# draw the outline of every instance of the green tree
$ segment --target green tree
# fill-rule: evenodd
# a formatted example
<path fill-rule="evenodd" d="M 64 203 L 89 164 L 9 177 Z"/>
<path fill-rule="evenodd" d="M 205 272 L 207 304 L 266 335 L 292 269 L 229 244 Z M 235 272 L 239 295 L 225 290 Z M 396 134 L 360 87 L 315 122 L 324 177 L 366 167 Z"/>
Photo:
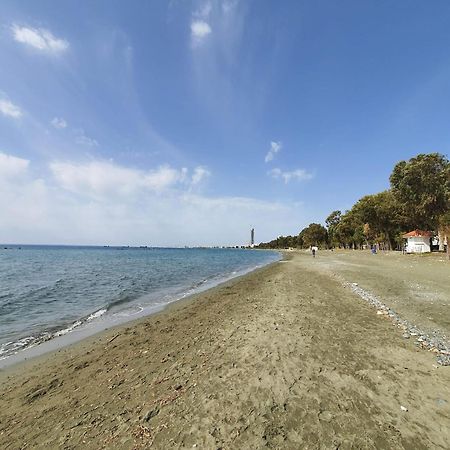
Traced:
<path fill-rule="evenodd" d="M 364 230 L 364 223 L 359 215 L 352 209 L 341 216 L 341 219 L 335 230 L 335 236 L 338 241 L 342 246 L 355 249 L 361 247 L 365 241 Z"/>
<path fill-rule="evenodd" d="M 398 244 L 398 240 L 403 227 L 404 228 L 401 210 L 401 206 L 396 200 L 391 191 L 387 190 L 380 193 L 363 197 L 354 205 L 351 212 L 357 216 L 360 222 L 364 223 L 366 229 L 364 234 L 368 244 L 375 242 L 386 244 L 383 246 L 390 249 L 395 248 Z"/>
<path fill-rule="evenodd" d="M 327 231 L 325 227 L 319 224 L 315 223 L 311 223 L 309 226 L 302 230 L 300 234 L 301 238 L 303 242 L 303 246 L 308 247 L 313 245 L 322 246 L 326 246 L 328 239 L 328 235 Z"/>
<path fill-rule="evenodd" d="M 328 234 L 328 236 L 330 247 L 334 247 L 339 244 L 339 242 L 336 238 L 336 229 L 339 224 L 340 223 L 342 214 L 340 210 L 334 210 L 326 219 L 326 223 Z"/>
<path fill-rule="evenodd" d="M 439 217 L 446 213 L 449 209 L 450 173 L 450 165 L 446 156 L 437 153 L 420 154 L 410 160 L 397 163 L 390 177 L 390 181 L 393 195 L 402 206 L 403 217 L 409 228 L 419 228 L 427 230 L 436 230 L 439 221 Z"/>

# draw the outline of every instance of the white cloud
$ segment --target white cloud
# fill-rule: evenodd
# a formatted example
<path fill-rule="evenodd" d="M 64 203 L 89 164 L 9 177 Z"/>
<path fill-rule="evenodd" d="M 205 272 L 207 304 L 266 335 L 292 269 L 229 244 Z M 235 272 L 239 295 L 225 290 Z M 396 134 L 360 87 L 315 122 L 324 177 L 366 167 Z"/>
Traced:
<path fill-rule="evenodd" d="M 67 123 L 65 119 L 56 117 L 55 117 L 51 120 L 51 124 L 52 124 L 54 128 L 59 129 L 63 129 L 67 127 Z"/>
<path fill-rule="evenodd" d="M 265 157 L 265 161 L 266 163 L 272 161 L 277 153 L 281 150 L 282 146 L 281 142 L 270 141 L 270 149 L 266 155 Z"/>
<path fill-rule="evenodd" d="M 0 179 L 11 178 L 23 175 L 27 172 L 29 164 L 29 160 L 24 159 L 20 158 L 0 152 Z"/>
<path fill-rule="evenodd" d="M 268 172 L 274 178 L 279 179 L 283 179 L 286 184 L 293 180 L 302 181 L 306 181 L 311 179 L 315 176 L 313 174 L 303 169 L 297 169 L 293 171 L 283 171 L 279 168 L 275 168 Z"/>
<path fill-rule="evenodd" d="M 3 115 L 14 118 L 19 118 L 22 116 L 22 112 L 20 108 L 16 105 L 14 105 L 11 101 L 4 99 L 0 99 L 0 111 Z"/>
<path fill-rule="evenodd" d="M 194 169 L 194 172 L 192 176 L 192 184 L 195 185 L 199 184 L 201 182 L 205 179 L 211 176 L 211 172 L 206 168 L 202 166 L 199 166 Z"/>
<path fill-rule="evenodd" d="M 191 193 L 191 186 L 196 174 L 205 173 L 206 168 L 190 170 L 165 166 L 146 171 L 127 168 L 108 161 L 92 161 L 87 163 L 63 162 L 53 162 L 50 166 L 50 178 L 43 173 L 38 176 L 33 175 L 37 169 L 32 162 L 10 155 L 0 156 L 0 167 L 11 176 L 0 176 L 0 234 L 4 242 L 33 243 L 157 245 L 164 246 L 242 244 L 249 242 L 250 227 L 255 225 L 257 240 L 268 240 L 279 234 L 294 234 L 310 219 L 301 206 L 241 197 L 210 197 Z"/>
<path fill-rule="evenodd" d="M 135 174 L 133 170 L 119 167 L 109 162 L 95 161 L 85 164 L 81 164 L 69 162 L 56 162 L 50 163 L 50 169 L 58 185 L 63 188 L 74 193 L 86 195 L 93 197 L 99 197 L 113 194 L 117 195 L 130 193 L 136 185 Z"/>
<path fill-rule="evenodd" d="M 105 198 L 109 196 L 121 196 L 119 197 L 146 195 L 149 191 L 159 193 L 166 190 L 176 188 L 186 188 L 197 185 L 210 175 L 210 171 L 205 167 L 201 166 L 195 167 L 191 177 L 187 168 L 176 169 L 164 164 L 155 169 L 146 171 L 132 168 L 123 167 L 111 161 L 96 160 L 85 163 L 61 162 L 57 161 L 50 163 L 50 169 L 57 184 L 61 187 L 74 193 L 89 196 L 93 198 Z"/>
<path fill-rule="evenodd" d="M 155 191 L 159 191 L 170 188 L 174 186 L 178 183 L 182 183 L 186 181 L 188 172 L 187 168 L 183 168 L 179 170 L 170 167 L 166 165 L 167 166 L 161 166 L 155 170 L 142 173 L 142 179 L 140 184 L 143 188 L 150 189 Z"/>
<path fill-rule="evenodd" d="M 194 45 L 199 43 L 204 40 L 205 37 L 209 35 L 212 31 L 212 30 L 209 24 L 203 20 L 193 20 L 191 23 L 191 34 L 192 42 Z"/>
<path fill-rule="evenodd" d="M 41 28 L 22 27 L 14 23 L 11 28 L 14 38 L 18 42 L 25 44 L 38 50 L 44 52 L 55 54 L 61 53 L 67 50 L 70 44 L 64 39 L 57 38 L 48 30 Z"/>

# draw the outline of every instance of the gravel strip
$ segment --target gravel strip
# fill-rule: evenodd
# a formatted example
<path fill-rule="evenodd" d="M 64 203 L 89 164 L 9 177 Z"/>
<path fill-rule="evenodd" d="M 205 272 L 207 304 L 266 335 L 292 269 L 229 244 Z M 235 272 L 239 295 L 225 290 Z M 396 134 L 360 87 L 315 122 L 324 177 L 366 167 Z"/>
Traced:
<path fill-rule="evenodd" d="M 392 309 L 386 305 L 375 295 L 359 287 L 357 283 L 352 283 L 345 281 L 342 277 L 338 277 L 344 286 L 350 288 L 351 290 L 377 310 L 377 314 L 389 317 L 398 328 L 403 331 L 403 336 L 405 339 L 414 338 L 417 346 L 424 349 L 432 352 L 437 355 L 437 363 L 443 366 L 450 366 L 450 343 L 446 336 L 437 331 L 433 331 L 428 333 L 414 325 L 403 319 Z"/>

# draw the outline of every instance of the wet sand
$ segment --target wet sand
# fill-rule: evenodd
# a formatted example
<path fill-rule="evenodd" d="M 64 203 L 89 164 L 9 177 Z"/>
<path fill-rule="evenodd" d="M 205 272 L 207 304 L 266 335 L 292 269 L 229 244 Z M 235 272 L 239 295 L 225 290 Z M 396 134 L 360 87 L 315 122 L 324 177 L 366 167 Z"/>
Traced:
<path fill-rule="evenodd" d="M 320 253 L 315 260 L 303 252 L 293 252 L 283 261 L 173 305 L 163 312 L 132 324 L 111 330 L 60 351 L 1 372 L 0 415 L 0 447 L 5 449 L 28 448 L 118 448 L 200 448 L 205 449 L 270 448 L 301 449 L 330 448 L 390 448 L 401 449 L 450 448 L 450 367 L 439 366 L 433 353 L 422 350 L 410 339 L 404 339 L 400 330 L 342 284 L 337 275 L 357 282 L 366 289 L 379 289 L 376 295 L 398 301 L 397 310 L 408 311 L 420 319 L 421 302 L 408 297 L 409 306 L 400 305 L 402 294 L 392 297 L 378 286 L 397 286 L 399 280 L 410 276 L 411 267 L 403 267 L 405 260 L 392 258 L 384 270 L 381 257 L 377 261 L 364 252 Z M 425 325 L 445 330 L 449 319 L 449 309 L 439 305 L 435 318 L 428 314 Z M 438 305 L 446 304 L 446 272 L 435 280 L 440 287 L 429 295 L 440 296 Z M 418 274 L 432 260 L 418 260 Z M 397 280 L 391 279 L 395 268 Z"/>

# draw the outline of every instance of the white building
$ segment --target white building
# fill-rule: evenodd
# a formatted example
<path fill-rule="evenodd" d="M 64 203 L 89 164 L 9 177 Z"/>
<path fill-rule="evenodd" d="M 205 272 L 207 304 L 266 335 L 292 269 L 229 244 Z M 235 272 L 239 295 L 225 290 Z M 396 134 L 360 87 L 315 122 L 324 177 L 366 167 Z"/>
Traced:
<path fill-rule="evenodd" d="M 431 239 L 433 234 L 429 232 L 420 230 L 414 230 L 406 234 L 402 237 L 407 240 L 406 247 L 406 253 L 424 253 L 431 252 Z"/>

